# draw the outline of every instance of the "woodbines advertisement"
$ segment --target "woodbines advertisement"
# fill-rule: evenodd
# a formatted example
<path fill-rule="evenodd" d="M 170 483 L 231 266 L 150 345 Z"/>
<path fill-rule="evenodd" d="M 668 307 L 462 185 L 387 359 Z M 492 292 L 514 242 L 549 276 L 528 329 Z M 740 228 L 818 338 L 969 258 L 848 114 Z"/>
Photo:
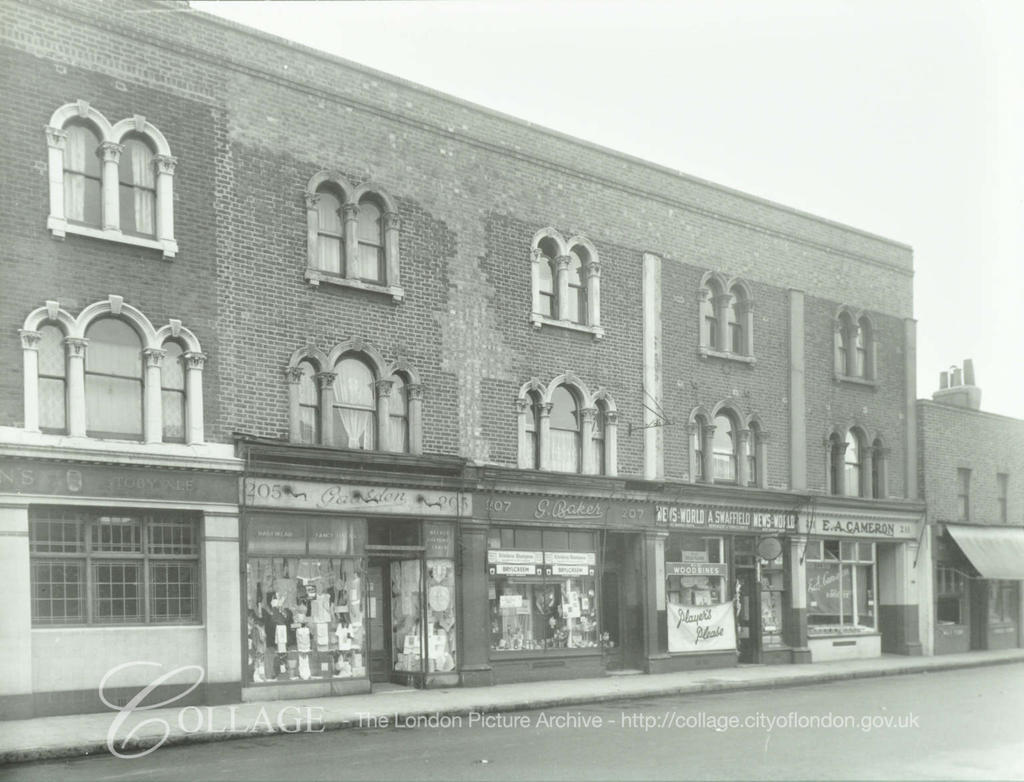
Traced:
<path fill-rule="evenodd" d="M 736 648 L 736 636 L 733 602 L 697 607 L 680 605 L 673 603 L 667 603 L 668 643 L 668 652 L 686 652 L 732 650 Z"/>

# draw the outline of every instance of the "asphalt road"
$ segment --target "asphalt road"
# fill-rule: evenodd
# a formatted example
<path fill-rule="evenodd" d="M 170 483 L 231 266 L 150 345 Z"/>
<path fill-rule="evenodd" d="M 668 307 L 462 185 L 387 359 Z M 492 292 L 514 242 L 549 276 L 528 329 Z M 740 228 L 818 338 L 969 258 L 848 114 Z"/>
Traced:
<path fill-rule="evenodd" d="M 471 780 L 791 779 L 1024 779 L 1024 663 L 936 673 L 862 680 L 776 690 L 648 699 L 488 716 L 489 725 L 465 716 L 462 726 L 342 730 L 318 734 L 282 735 L 160 749 L 142 759 L 120 760 L 109 756 L 23 765 L 0 770 L 0 778 L 24 780 L 320 780 Z"/>

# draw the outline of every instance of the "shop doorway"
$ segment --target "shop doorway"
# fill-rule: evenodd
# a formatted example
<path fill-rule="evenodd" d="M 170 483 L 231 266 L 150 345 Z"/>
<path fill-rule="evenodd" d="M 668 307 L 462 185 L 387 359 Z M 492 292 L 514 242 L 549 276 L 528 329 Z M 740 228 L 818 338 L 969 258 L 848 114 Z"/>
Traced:
<path fill-rule="evenodd" d="M 420 556 L 410 557 L 407 552 L 374 553 L 368 560 L 367 577 L 367 612 L 369 639 L 370 683 L 382 684 L 387 683 L 416 687 L 423 687 L 426 654 L 423 629 L 425 623 L 422 562 Z"/>
<path fill-rule="evenodd" d="M 625 533 L 605 533 L 601 577 L 601 630 L 604 637 L 605 664 L 606 670 L 642 670 L 644 661 L 643 646 L 643 612 L 642 608 L 643 588 L 641 568 L 641 535 Z"/>
<path fill-rule="evenodd" d="M 760 663 L 761 629 L 761 618 L 758 564 L 755 549 L 755 538 L 750 536 L 737 536 L 734 540 L 733 562 L 734 566 L 734 608 L 736 619 L 738 658 L 741 663 Z"/>

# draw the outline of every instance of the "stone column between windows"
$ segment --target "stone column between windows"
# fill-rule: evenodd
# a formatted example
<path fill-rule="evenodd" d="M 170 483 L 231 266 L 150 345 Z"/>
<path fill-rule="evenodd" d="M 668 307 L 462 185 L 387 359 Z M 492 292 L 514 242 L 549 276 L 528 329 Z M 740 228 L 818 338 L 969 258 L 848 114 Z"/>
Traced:
<path fill-rule="evenodd" d="M 556 265 L 557 272 L 556 279 L 557 301 L 557 317 L 562 320 L 569 320 L 568 301 L 568 293 L 569 289 L 568 276 L 568 272 L 571 261 L 571 256 L 567 255 L 562 255 L 557 258 Z"/>
<path fill-rule="evenodd" d="M 204 442 L 204 421 L 202 383 L 202 373 L 207 356 L 201 352 L 188 351 L 183 354 L 186 372 L 186 444 L 200 444 Z"/>
<path fill-rule="evenodd" d="M 586 266 L 588 305 L 588 324 L 595 327 L 600 326 L 601 319 L 600 298 L 601 264 L 593 261 Z"/>
<path fill-rule="evenodd" d="M 173 195 L 173 175 L 177 160 L 175 157 L 167 155 L 156 155 L 153 159 L 156 176 L 157 222 L 156 229 L 158 241 L 165 242 L 174 242 Z"/>
<path fill-rule="evenodd" d="M 750 481 L 749 464 L 747 457 L 747 449 L 750 442 L 751 432 L 749 429 L 738 429 L 736 432 L 736 441 L 735 445 L 736 455 L 736 476 L 737 484 L 742 487 L 747 487 Z"/>
<path fill-rule="evenodd" d="M 358 205 L 351 203 L 345 203 L 341 209 L 344 225 L 344 243 L 343 276 L 350 279 L 355 278 L 354 269 L 359 250 L 358 241 Z"/>
<path fill-rule="evenodd" d="M 118 172 L 120 156 L 124 150 L 124 146 L 110 141 L 100 143 L 99 153 L 102 163 L 101 183 L 102 187 L 102 229 L 107 230 L 119 230 L 119 211 L 120 207 L 119 198 L 119 177 Z"/>
<path fill-rule="evenodd" d="M 806 554 L 808 543 L 808 537 L 793 535 L 788 541 L 790 566 L 788 574 L 789 581 L 788 585 L 789 599 L 788 611 L 784 619 L 784 641 L 794 649 L 794 662 L 810 662 L 810 653 L 807 647 L 807 607 Z"/>
<path fill-rule="evenodd" d="M 307 229 L 307 268 L 320 270 L 318 242 L 319 226 L 318 205 L 321 196 L 314 192 L 307 192 L 303 194 L 306 207 Z"/>
<path fill-rule="evenodd" d="M 316 381 L 320 390 L 319 396 L 320 408 L 321 444 L 332 447 L 335 443 L 333 428 L 334 424 L 333 403 L 334 384 L 337 374 L 333 372 L 321 372 L 316 374 Z M 349 443 L 345 442 L 346 448 Z"/>
<path fill-rule="evenodd" d="M 753 336 L 754 334 L 754 319 L 753 314 L 754 310 L 754 306 L 752 301 L 747 298 L 742 301 L 738 302 L 736 307 L 737 317 L 743 330 L 743 338 L 741 348 L 743 356 L 754 356 Z"/>
<path fill-rule="evenodd" d="M 48 160 L 50 215 L 47 223 L 55 238 L 64 238 L 66 230 L 66 217 L 64 199 L 64 159 L 66 144 L 67 132 L 61 129 L 53 127 L 46 127 L 46 134 L 48 149 Z"/>
<path fill-rule="evenodd" d="M 423 392 L 422 385 L 418 383 L 411 383 L 406 386 L 407 400 L 408 422 L 409 452 L 415 455 L 423 454 L 422 428 L 422 402 Z"/>
<path fill-rule="evenodd" d="M 617 421 L 618 415 L 617 411 L 606 411 L 605 416 L 605 474 L 612 477 L 617 476 Z"/>
<path fill-rule="evenodd" d="M 532 401 L 528 395 L 516 400 L 517 428 L 518 438 L 517 461 L 519 469 L 527 469 L 539 467 L 539 464 L 533 463 L 534 455 L 531 451 L 527 436 L 527 416 L 531 414 Z M 535 431 L 535 437 L 539 437 L 539 431 Z"/>
<path fill-rule="evenodd" d="M 162 408 L 161 363 L 166 354 L 166 350 L 154 348 L 148 348 L 143 351 L 145 372 L 145 379 L 143 401 L 143 428 L 144 442 L 148 444 L 158 443 L 162 442 Z M 190 394 L 186 386 L 186 400 Z"/>
<path fill-rule="evenodd" d="M 237 702 L 240 695 L 241 670 L 242 662 L 237 646 L 241 631 L 241 617 L 237 607 L 244 598 L 240 591 L 239 573 L 240 561 L 239 543 L 240 525 L 237 510 L 204 512 L 203 537 L 203 550 L 205 589 L 201 591 L 204 596 L 204 613 L 206 628 L 206 686 L 208 702 L 212 704 Z"/>
<path fill-rule="evenodd" d="M 701 435 L 703 439 L 703 464 L 704 482 L 710 483 L 714 483 L 713 464 L 713 445 L 714 435 L 716 428 L 714 425 L 709 424 L 702 427 Z"/>
<path fill-rule="evenodd" d="M 386 284 L 390 286 L 400 286 L 399 239 L 401 224 L 401 219 L 399 214 L 395 212 L 387 212 L 383 213 L 384 245 L 386 268 Z"/>
<path fill-rule="evenodd" d="M 872 448 L 868 445 L 864 445 L 861 459 L 862 461 L 860 469 L 861 473 L 860 490 L 860 496 L 863 498 L 873 498 L 873 463 Z"/>
<path fill-rule="evenodd" d="M 18 331 L 21 338 L 23 354 L 23 380 L 24 430 L 31 432 L 39 432 L 38 348 L 41 338 L 40 332 L 22 329 Z"/>
<path fill-rule="evenodd" d="M 69 437 L 86 437 L 85 387 L 84 366 L 85 352 L 89 341 L 85 338 L 67 337 L 64 341 L 67 352 L 67 424 Z"/>
<path fill-rule="evenodd" d="M 15 497 L 6 497 L 0 507 L 0 560 L 3 564 L 7 590 L 7 604 L 0 614 L 0 636 L 3 640 L 4 673 L 0 693 L 0 700 L 4 703 L 5 719 L 25 719 L 33 717 L 33 680 L 31 572 L 29 544 L 29 519 L 28 506 Z"/>
<path fill-rule="evenodd" d="M 550 414 L 552 409 L 552 403 L 542 403 L 539 407 L 539 419 L 537 435 L 540 443 L 539 454 L 539 469 L 544 470 L 551 470 Z"/>
<path fill-rule="evenodd" d="M 288 366 L 284 372 L 288 386 L 289 416 L 289 440 L 294 443 L 298 443 L 302 441 L 301 427 L 300 384 L 303 374 L 301 368 L 297 366 Z M 319 436 L 318 432 L 314 434 L 314 439 Z"/>
<path fill-rule="evenodd" d="M 724 293 L 713 297 L 712 302 L 718 326 L 716 337 L 716 344 L 712 346 L 714 350 L 721 352 L 731 352 L 728 315 L 728 307 L 732 300 L 732 295 L 728 293 Z"/>
<path fill-rule="evenodd" d="M 539 248 L 534 248 L 531 253 L 531 272 L 532 294 L 532 312 L 539 314 L 541 310 L 540 271 L 540 264 L 546 262 L 546 258 L 543 253 Z M 552 317 L 557 316 L 557 312 L 551 312 Z"/>
<path fill-rule="evenodd" d="M 581 419 L 581 470 L 583 474 L 593 475 L 599 473 L 596 457 L 593 441 L 595 430 L 595 421 L 597 410 L 593 406 L 580 409 Z"/>
<path fill-rule="evenodd" d="M 374 385 L 377 405 L 378 435 L 378 442 L 375 449 L 392 452 L 398 450 L 397 445 L 394 441 L 390 419 L 390 398 L 393 381 L 389 380 L 377 380 Z"/>

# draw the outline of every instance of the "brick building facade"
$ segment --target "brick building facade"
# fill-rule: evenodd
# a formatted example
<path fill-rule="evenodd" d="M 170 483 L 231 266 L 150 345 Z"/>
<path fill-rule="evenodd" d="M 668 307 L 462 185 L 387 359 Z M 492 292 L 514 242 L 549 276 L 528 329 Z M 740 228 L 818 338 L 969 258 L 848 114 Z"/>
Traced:
<path fill-rule="evenodd" d="M 1023 645 L 1020 582 L 1024 572 L 1024 491 L 1020 477 L 1024 468 L 1024 421 L 981 411 L 981 387 L 976 384 L 973 363 L 969 360 L 941 376 L 940 386 L 931 400 L 918 400 L 920 481 L 927 502 L 929 527 L 927 559 L 933 563 L 933 577 L 926 581 L 929 591 L 921 596 L 928 623 L 922 627 L 922 643 L 934 654 L 1017 647 Z"/>
<path fill-rule="evenodd" d="M 922 511 L 918 489 L 910 247 L 622 155 L 171 3 L 128 15 L 120 5 L 48 1 L 3 4 L 4 168 L 0 363 L 21 369 L 0 376 L 0 507 L 4 560 L 20 587 L 17 610 L 4 617 L 0 695 L 16 714 L 96 709 L 95 685 L 112 666 L 134 660 L 204 668 L 205 684 L 190 697 L 207 701 L 368 690 L 377 679 L 440 686 L 706 666 L 920 652 L 916 578 Z M 107 683 L 118 698 L 152 680 L 148 671 L 126 670 Z M 182 686 L 191 673 L 179 670 L 164 686 Z"/>

